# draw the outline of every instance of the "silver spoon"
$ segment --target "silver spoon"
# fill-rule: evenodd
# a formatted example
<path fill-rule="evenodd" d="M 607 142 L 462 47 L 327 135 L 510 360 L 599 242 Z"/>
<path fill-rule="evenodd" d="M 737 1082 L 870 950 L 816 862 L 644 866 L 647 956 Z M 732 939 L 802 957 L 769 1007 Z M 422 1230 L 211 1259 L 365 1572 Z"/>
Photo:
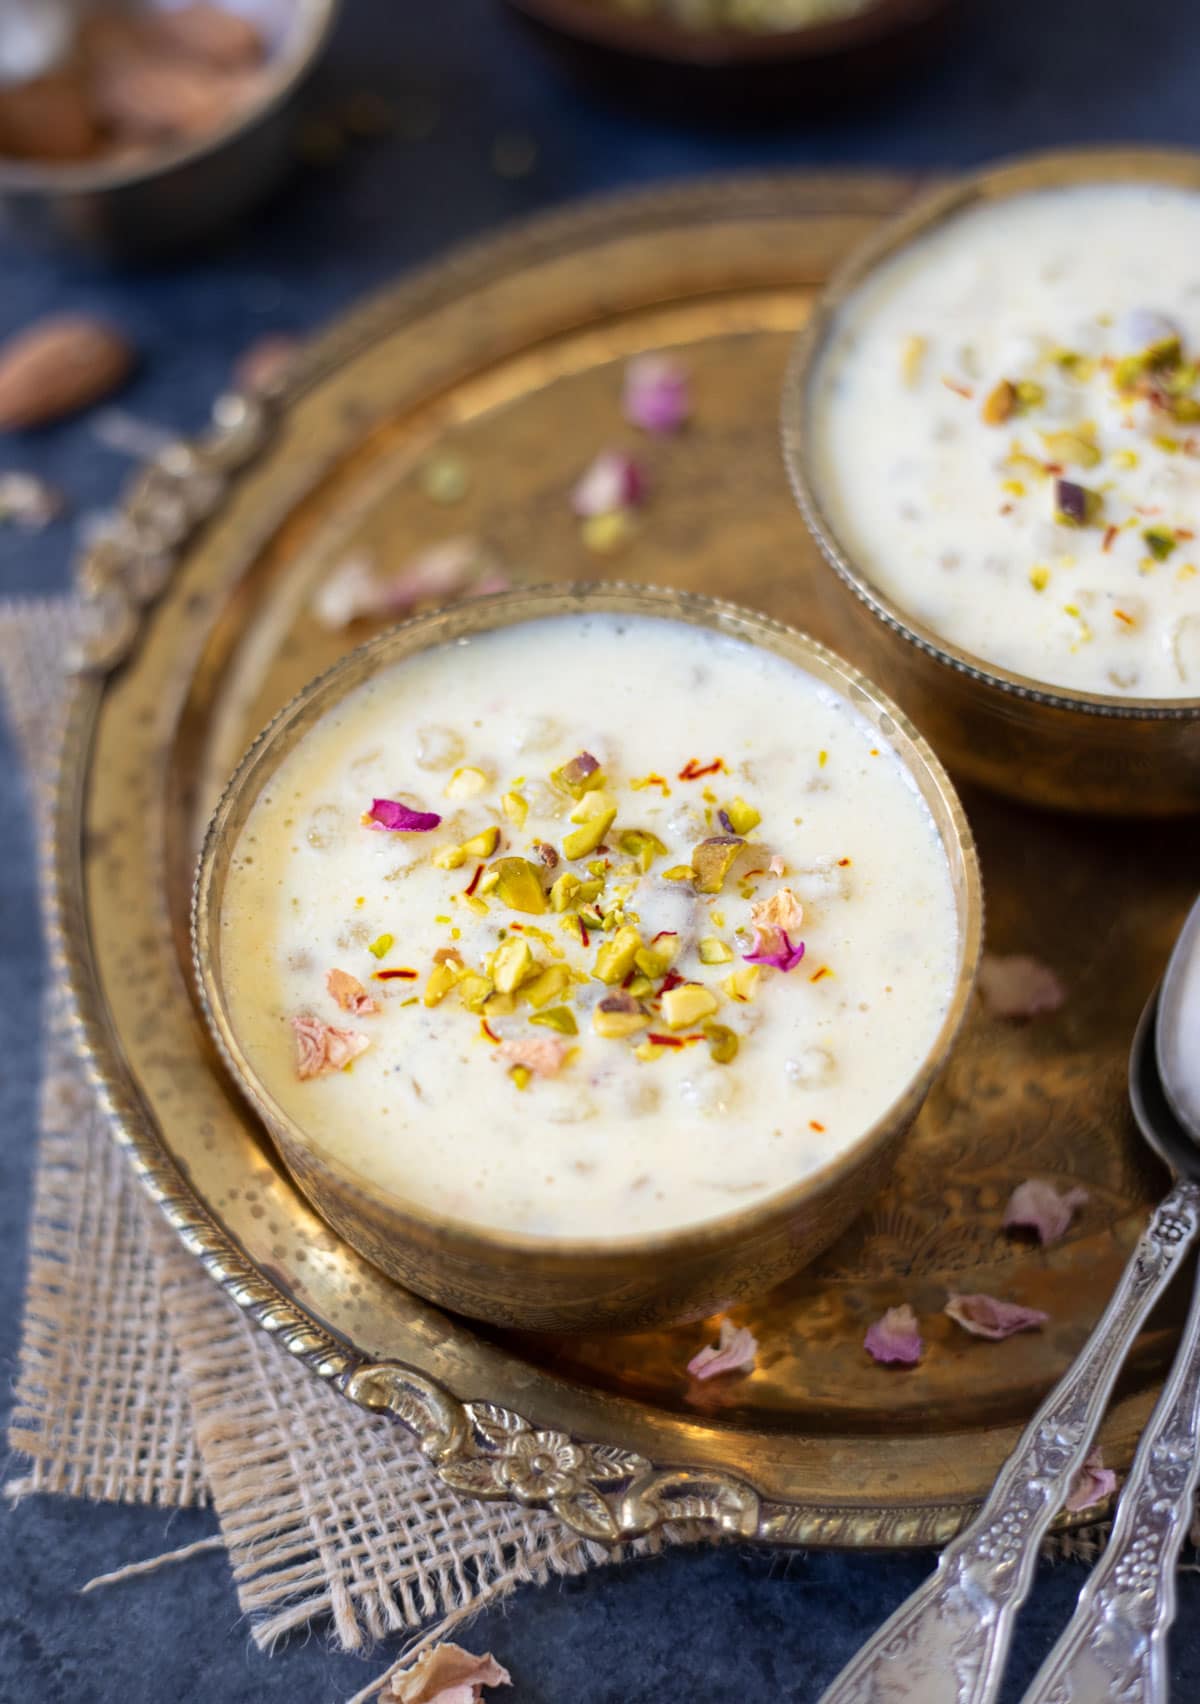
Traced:
<path fill-rule="evenodd" d="M 944 1549 L 935 1572 L 891 1617 L 848 1664 L 822 1697 L 821 1704 L 988 1704 L 999 1691 L 1017 1612 L 1030 1587 L 1041 1542 L 1087 1455 L 1124 1360 L 1143 1322 L 1166 1288 L 1200 1228 L 1200 1151 L 1197 1134 L 1172 1109 L 1192 1105 L 1186 1090 L 1199 1066 L 1179 1077 L 1180 1035 L 1166 1030 L 1184 1016 L 1188 962 L 1200 941 L 1200 906 L 1197 900 L 1174 949 L 1160 996 L 1155 993 L 1137 1029 L 1130 1056 L 1130 1087 L 1135 1115 L 1148 1142 L 1173 1171 L 1177 1182 L 1152 1215 L 1109 1304 L 1078 1358 L 1032 1419 L 974 1521 Z M 1180 1395 L 1175 1375 L 1188 1385 L 1189 1349 L 1200 1330 L 1194 1306 L 1183 1351 L 1160 1402 L 1173 1408 Z M 1172 1582 L 1156 1582 L 1154 1615 L 1163 1617 L 1159 1648 L 1173 1612 Z M 1169 1103 L 1159 1075 L 1159 1031 L 1166 1038 L 1161 1050 L 1174 1087 Z M 1081 1701 L 1122 1696 L 1105 1686 L 1100 1692 L 1078 1694 Z M 1148 1583 L 1138 1572 L 1139 1604 Z M 1122 1575 L 1121 1605 L 1128 1596 Z M 1076 1704 L 1075 1692 L 1059 1694 Z"/>
<path fill-rule="evenodd" d="M 1074 1615 L 1025 1695 L 1024 1704 L 1051 1704 L 1063 1698 L 1074 1704 L 1107 1704 L 1113 1699 L 1162 1704 L 1170 1697 L 1165 1642 L 1176 1609 L 1175 1562 L 1192 1520 L 1200 1459 L 1200 1276 L 1172 1371 L 1139 1444 L 1105 1552 L 1083 1587 Z M 1196 904 L 1177 944 L 1161 988 L 1147 1003 L 1131 1056 L 1130 1091 L 1135 1116 L 1148 1141 L 1177 1172 L 1196 1165 L 1193 1144 L 1200 1143 L 1200 902 Z"/>

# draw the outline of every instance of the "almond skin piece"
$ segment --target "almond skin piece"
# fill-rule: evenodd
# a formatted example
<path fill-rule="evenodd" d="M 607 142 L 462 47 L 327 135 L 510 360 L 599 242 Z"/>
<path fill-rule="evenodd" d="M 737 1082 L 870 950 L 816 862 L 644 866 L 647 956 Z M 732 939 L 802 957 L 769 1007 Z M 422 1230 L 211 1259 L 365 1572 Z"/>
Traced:
<path fill-rule="evenodd" d="M 85 409 L 116 389 L 129 373 L 134 361 L 133 347 L 118 331 L 98 320 L 81 315 L 56 317 L 36 322 L 0 346 L 0 432 L 44 425 Z"/>

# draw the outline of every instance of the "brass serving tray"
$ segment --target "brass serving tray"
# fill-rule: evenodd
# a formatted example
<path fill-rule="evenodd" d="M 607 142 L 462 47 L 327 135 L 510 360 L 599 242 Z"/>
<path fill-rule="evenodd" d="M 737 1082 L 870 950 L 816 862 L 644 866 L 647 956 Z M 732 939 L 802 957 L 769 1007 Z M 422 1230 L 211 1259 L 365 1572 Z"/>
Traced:
<path fill-rule="evenodd" d="M 770 1543 L 896 1546 L 943 1542 L 964 1523 L 1037 1402 L 1081 1347 L 1163 1183 L 1133 1133 L 1123 1094 L 1127 1040 L 1195 884 L 1200 832 L 1042 817 L 979 795 L 967 801 L 982 853 L 993 950 L 1034 952 L 1060 969 L 1071 995 L 1060 1014 L 1023 1026 L 976 1014 L 908 1143 L 890 1189 L 818 1266 L 741 1314 L 763 1346 L 754 1375 L 691 1388 L 683 1370 L 705 1328 L 607 1340 L 519 1338 L 452 1319 L 402 1291 L 336 1238 L 299 1196 L 211 1051 L 189 987 L 186 915 L 195 850 L 214 798 L 249 739 L 293 692 L 366 630 L 330 636 L 306 612 L 312 586 L 346 552 L 362 546 L 399 558 L 450 533 L 479 533 L 528 579 L 581 579 L 605 573 L 724 594 L 821 633 L 815 588 L 826 573 L 791 503 L 777 445 L 776 408 L 789 345 L 829 267 L 911 192 L 900 180 L 784 176 L 682 187 L 554 215 L 455 256 L 368 306 L 318 342 L 276 402 L 223 399 L 209 440 L 169 452 L 138 480 L 119 533 L 93 550 L 83 569 L 91 620 L 71 701 L 47 858 L 57 973 L 74 987 L 80 1039 L 120 1140 L 175 1228 L 237 1302 L 351 1400 L 396 1414 L 458 1488 L 549 1505 L 589 1537 L 629 1536 L 682 1516 Z M 626 439 L 617 404 L 621 364 L 631 352 L 679 345 L 694 373 L 695 421 L 683 436 L 645 446 L 654 493 L 639 532 L 618 557 L 586 554 L 565 494 L 599 446 Z M 1009 1190 L 1029 1174 L 1086 1184 L 1092 1201 L 1065 1242 L 1044 1253 L 1006 1239 L 999 1221 Z M 1126 1466 L 1176 1338 L 1170 1314 L 1144 1332 L 1104 1434 L 1108 1461 Z M 996 1344 L 969 1339 L 939 1314 L 948 1289 L 1000 1293 L 1050 1310 L 1047 1329 Z M 861 1348 L 866 1323 L 903 1298 L 925 1316 L 930 1349 L 916 1370 L 875 1366 Z M 451 510 L 430 502 L 415 474 L 433 449 L 451 446 L 472 472 L 469 495 Z M 530 1427 L 570 1437 L 536 1445 Z"/>

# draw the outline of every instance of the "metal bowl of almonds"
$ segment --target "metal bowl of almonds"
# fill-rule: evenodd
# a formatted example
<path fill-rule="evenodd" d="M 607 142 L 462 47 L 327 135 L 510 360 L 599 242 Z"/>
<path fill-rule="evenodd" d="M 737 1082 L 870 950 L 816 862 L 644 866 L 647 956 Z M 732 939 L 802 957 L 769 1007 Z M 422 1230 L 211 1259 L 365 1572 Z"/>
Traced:
<path fill-rule="evenodd" d="M 856 252 L 829 285 L 795 350 L 783 398 L 784 453 L 800 507 L 832 571 L 821 581 L 846 643 L 912 716 L 954 770 L 1033 804 L 1118 815 L 1190 813 L 1200 807 L 1200 288 L 1200 156 L 1129 148 L 1042 155 L 987 169 L 924 198 Z"/>
<path fill-rule="evenodd" d="M 573 73 L 617 96 L 676 110 L 741 121 L 796 112 L 795 100 L 804 99 L 806 112 L 865 93 L 899 77 L 935 47 L 951 8 L 950 0 L 508 0 L 515 11 Z"/>
<path fill-rule="evenodd" d="M 114 257 L 160 253 L 201 240 L 246 212 L 274 186 L 292 161 L 300 91 L 325 48 L 339 0 L 104 0 L 82 7 L 77 0 L 7 0 L 0 12 L 0 218 L 9 229 L 36 241 L 69 241 Z"/>

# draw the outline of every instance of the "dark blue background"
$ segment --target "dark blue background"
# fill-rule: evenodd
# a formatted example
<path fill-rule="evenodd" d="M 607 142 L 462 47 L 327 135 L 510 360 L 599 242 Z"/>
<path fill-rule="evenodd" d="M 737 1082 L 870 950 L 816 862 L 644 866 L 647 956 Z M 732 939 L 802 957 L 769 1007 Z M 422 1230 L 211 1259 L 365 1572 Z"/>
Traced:
<path fill-rule="evenodd" d="M 0 336 L 49 309 L 98 307 L 129 326 L 145 358 L 123 406 L 185 432 L 199 426 L 238 353 L 264 331 L 307 330 L 451 242 L 570 196 L 716 170 L 786 165 L 953 166 L 1039 146 L 1121 140 L 1193 143 L 1200 139 L 1200 41 L 1191 0 L 963 0 L 961 21 L 940 62 L 873 100 L 741 136 L 631 116 L 584 97 L 549 67 L 494 0 L 349 0 L 325 85 L 432 98 L 439 117 L 427 139 L 362 143 L 335 165 L 299 175 L 245 234 L 184 267 L 120 275 L 83 261 L 38 258 L 0 244 Z M 766 1555 L 729 1550 L 675 1555 L 520 1594 L 467 1632 L 465 1643 L 493 1650 L 514 1674 L 518 1704 L 758 1704 L 814 1699 L 873 1626 L 928 1572 L 929 1556 Z M 80 1599 L 77 1588 L 90 1576 L 209 1534 L 215 1517 L 35 1499 L 0 1517 L 0 1700 L 80 1704 L 345 1700 L 385 1664 L 386 1650 L 370 1661 L 331 1654 L 319 1637 L 299 1638 L 270 1660 L 254 1651 L 239 1616 L 224 1557 L 207 1555 L 157 1576 Z M 0 1006 L 7 1024 L 0 1086 L 0 1411 L 15 1369 L 35 1099 L 41 959 L 28 831 L 11 747 L 2 747 L 0 771 Z M 76 423 L 0 449 L 0 466 L 28 466 L 69 490 L 76 512 L 110 503 L 127 466 Z M 65 519 L 34 539 L 0 527 L 0 594 L 55 591 L 67 585 L 74 527 Z M 1069 1565 L 1043 1569 L 1019 1633 L 1008 1698 L 1016 1699 L 1069 1612 L 1084 1573 Z M 1172 1670 L 1178 1700 L 1200 1697 L 1200 1576 L 1183 1575 Z M 489 165 L 499 132 L 529 133 L 540 150 L 531 175 L 505 181 Z"/>

